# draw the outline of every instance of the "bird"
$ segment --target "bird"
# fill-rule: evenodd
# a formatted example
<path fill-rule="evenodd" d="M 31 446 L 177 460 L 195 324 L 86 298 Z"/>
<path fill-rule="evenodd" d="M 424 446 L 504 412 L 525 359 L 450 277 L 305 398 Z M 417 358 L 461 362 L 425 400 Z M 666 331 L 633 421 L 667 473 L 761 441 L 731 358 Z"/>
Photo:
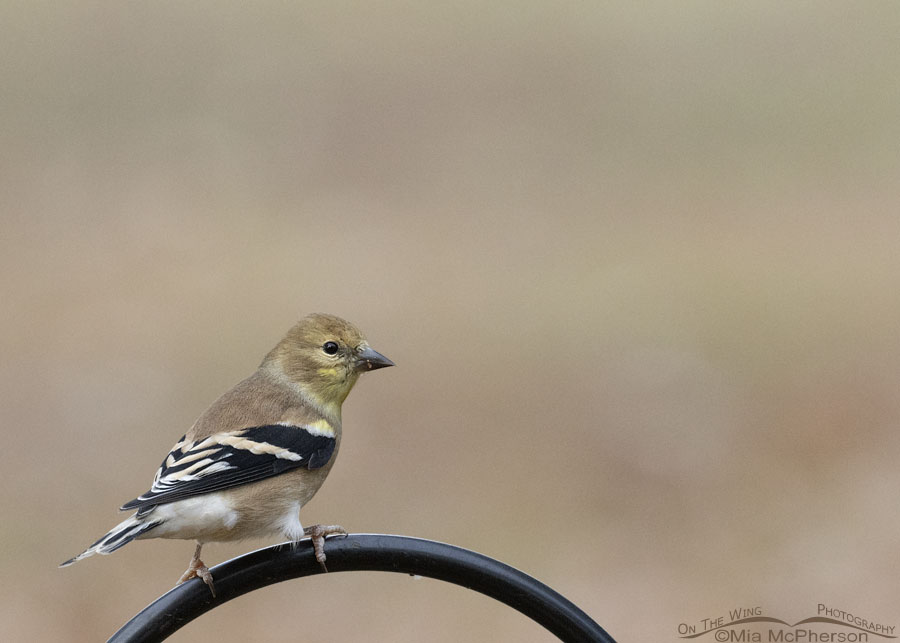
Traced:
<path fill-rule="evenodd" d="M 310 535 L 317 560 L 325 571 L 324 537 L 348 533 L 339 525 L 317 525 L 303 528 L 298 512 L 315 495 L 334 464 L 342 436 L 341 406 L 362 373 L 395 365 L 390 359 L 371 348 L 362 332 L 350 322 L 330 314 L 314 313 L 298 321 L 266 356 L 257 370 L 218 398 L 176 443 L 156 472 L 149 490 L 124 504 L 120 510 L 137 510 L 80 554 L 60 564 L 62 568 L 95 554 L 109 554 L 135 540 L 158 538 L 194 540 L 197 545 L 189 565 L 177 584 L 199 577 L 216 596 L 212 574 L 200 558 L 203 544 L 280 535 L 294 542 Z"/>

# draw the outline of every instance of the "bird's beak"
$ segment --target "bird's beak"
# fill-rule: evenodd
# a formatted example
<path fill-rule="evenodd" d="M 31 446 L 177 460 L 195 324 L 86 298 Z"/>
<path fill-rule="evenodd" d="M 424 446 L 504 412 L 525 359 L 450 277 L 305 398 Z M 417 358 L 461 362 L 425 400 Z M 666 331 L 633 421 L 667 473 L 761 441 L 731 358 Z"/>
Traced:
<path fill-rule="evenodd" d="M 365 349 L 358 353 L 355 365 L 355 370 L 363 372 L 391 366 L 395 364 L 388 358 L 367 346 Z"/>

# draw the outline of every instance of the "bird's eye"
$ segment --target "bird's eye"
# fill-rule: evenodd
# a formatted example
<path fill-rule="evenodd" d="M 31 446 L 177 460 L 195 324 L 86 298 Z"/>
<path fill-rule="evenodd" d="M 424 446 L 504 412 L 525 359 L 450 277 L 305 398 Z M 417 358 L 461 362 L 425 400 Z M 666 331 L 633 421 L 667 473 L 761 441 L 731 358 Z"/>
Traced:
<path fill-rule="evenodd" d="M 322 347 L 324 352 L 329 355 L 334 355 L 338 352 L 339 348 L 338 344 L 333 341 L 328 341 Z"/>

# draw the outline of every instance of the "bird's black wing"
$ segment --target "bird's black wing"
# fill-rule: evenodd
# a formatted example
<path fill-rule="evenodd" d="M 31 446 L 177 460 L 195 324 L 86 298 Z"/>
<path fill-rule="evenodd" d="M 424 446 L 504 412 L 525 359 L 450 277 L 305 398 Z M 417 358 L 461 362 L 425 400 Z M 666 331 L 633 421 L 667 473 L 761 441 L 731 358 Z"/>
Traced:
<path fill-rule="evenodd" d="M 139 514 L 148 512 L 155 506 L 268 478 L 296 468 L 318 469 L 330 460 L 335 448 L 335 438 L 312 427 L 273 424 L 220 433 L 190 443 L 184 437 L 175 445 L 158 470 L 149 491 L 123 505 L 122 510 L 139 509 Z"/>

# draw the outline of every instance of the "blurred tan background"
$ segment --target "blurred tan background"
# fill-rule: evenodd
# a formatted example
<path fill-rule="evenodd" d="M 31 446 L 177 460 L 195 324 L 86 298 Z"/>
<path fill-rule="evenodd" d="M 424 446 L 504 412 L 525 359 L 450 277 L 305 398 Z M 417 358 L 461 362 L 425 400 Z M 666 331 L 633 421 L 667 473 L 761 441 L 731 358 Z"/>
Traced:
<path fill-rule="evenodd" d="M 900 354 L 900 7 L 894 3 L 480 3 L 32 3 L 0 3 L 0 162 L 3 485 L 0 537 L 0 639 L 100 641 L 173 584 L 193 553 L 190 542 L 145 541 L 60 571 L 57 567 L 122 518 L 115 508 L 146 489 L 163 455 L 208 403 L 251 371 L 299 315 L 328 311 L 355 321 L 398 367 L 363 378 L 345 406 L 345 437 L 337 467 L 301 517 L 305 522 L 340 522 L 352 531 L 400 533 L 451 542 L 498 558 L 533 574 L 571 599 L 622 641 L 675 641 L 677 625 L 751 605 L 790 622 L 813 615 L 820 601 L 899 626 Z M 546 641 L 549 635 L 515 611 L 459 588 L 395 575 L 337 574 L 274 586 L 228 604 L 180 631 L 174 641 Z M 207 546 L 205 559 L 212 565 L 270 542 Z"/>

